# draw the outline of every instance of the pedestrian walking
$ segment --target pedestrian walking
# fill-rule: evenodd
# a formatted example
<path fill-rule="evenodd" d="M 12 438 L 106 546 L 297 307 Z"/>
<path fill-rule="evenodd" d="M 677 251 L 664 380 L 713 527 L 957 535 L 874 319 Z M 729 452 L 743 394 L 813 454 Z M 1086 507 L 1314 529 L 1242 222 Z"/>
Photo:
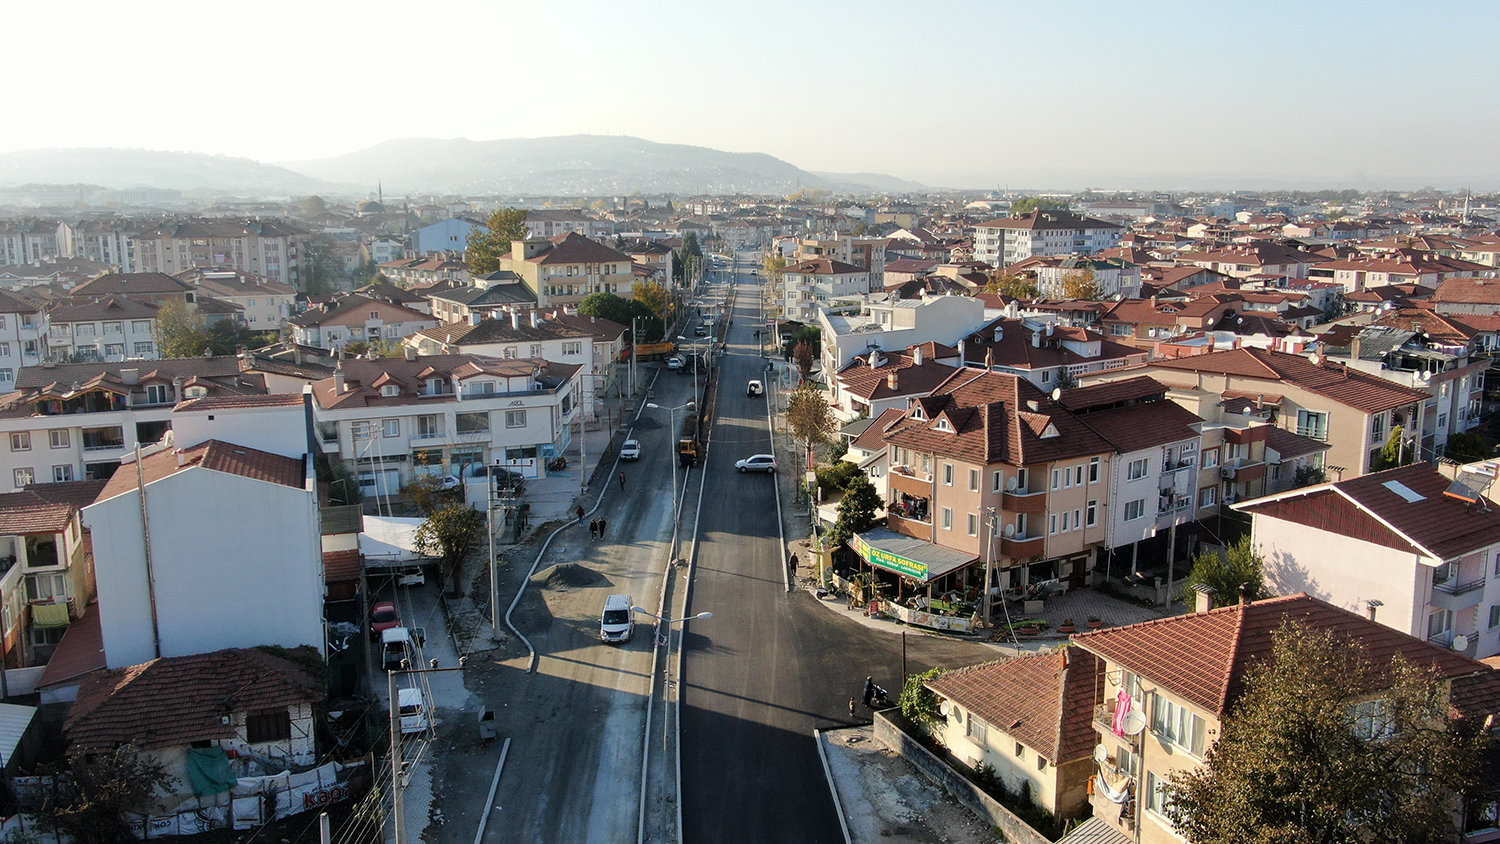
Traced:
<path fill-rule="evenodd" d="M 620 488 L 623 492 L 626 484 L 626 477 L 624 472 L 621 472 L 619 476 L 619 482 Z"/>
<path fill-rule="evenodd" d="M 591 541 L 597 539 L 600 533 L 600 523 L 598 519 L 594 519 L 590 521 Z"/>
<path fill-rule="evenodd" d="M 788 563 L 788 568 L 789 574 L 795 576 L 798 563 L 798 558 L 796 554 L 792 554 L 789 558 Z"/>
<path fill-rule="evenodd" d="M 848 703 L 848 711 L 851 718 L 856 716 L 857 711 L 855 698 L 851 697 Z"/>
<path fill-rule="evenodd" d="M 598 535 L 600 539 L 603 539 L 607 523 L 606 519 L 602 517 L 598 519 Z"/>
<path fill-rule="evenodd" d="M 867 676 L 864 687 L 863 701 L 866 706 L 872 706 L 875 690 L 875 686 L 873 682 L 872 676 Z"/>
<path fill-rule="evenodd" d="M 585 511 L 582 505 L 578 506 L 576 511 L 577 517 L 577 524 L 581 526 L 585 515 Z"/>

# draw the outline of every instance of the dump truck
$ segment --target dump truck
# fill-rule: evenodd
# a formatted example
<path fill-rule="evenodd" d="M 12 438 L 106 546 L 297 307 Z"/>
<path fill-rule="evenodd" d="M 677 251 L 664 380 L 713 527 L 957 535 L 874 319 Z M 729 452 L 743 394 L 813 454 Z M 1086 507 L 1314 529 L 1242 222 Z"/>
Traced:
<path fill-rule="evenodd" d="M 684 419 L 680 433 L 678 447 L 680 465 L 684 467 L 695 466 L 699 455 L 698 424 L 698 413 L 690 413 Z"/>

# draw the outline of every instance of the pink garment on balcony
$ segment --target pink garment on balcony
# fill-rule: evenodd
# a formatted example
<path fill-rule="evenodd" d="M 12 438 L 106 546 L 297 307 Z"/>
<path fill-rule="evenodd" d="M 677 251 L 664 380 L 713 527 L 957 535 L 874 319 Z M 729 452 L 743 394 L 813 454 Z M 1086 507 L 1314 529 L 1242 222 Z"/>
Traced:
<path fill-rule="evenodd" d="M 1117 737 L 1125 737 L 1124 725 L 1126 717 L 1134 705 L 1133 699 L 1128 692 L 1121 690 L 1117 695 L 1115 711 L 1112 720 L 1112 730 Z"/>

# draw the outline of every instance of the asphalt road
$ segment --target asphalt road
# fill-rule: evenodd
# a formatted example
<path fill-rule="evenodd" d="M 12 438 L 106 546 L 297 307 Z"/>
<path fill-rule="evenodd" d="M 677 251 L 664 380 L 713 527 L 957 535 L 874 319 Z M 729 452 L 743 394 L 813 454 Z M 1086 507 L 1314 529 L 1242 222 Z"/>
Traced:
<path fill-rule="evenodd" d="M 704 477 L 707 488 L 699 523 L 700 542 L 690 612 L 712 611 L 714 619 L 694 625 L 685 639 L 680 746 L 684 841 L 694 844 L 716 842 L 843 842 L 843 837 L 811 730 L 848 725 L 848 699 L 859 697 L 867 674 L 897 695 L 902 662 L 902 636 L 869 629 L 825 611 L 806 591 L 785 591 L 783 545 L 778 531 L 774 479 L 766 474 L 737 474 L 732 463 L 751 454 L 771 451 L 765 398 L 746 398 L 744 384 L 765 371 L 752 333 L 760 324 L 760 277 L 741 274 L 727 355 L 722 358 L 718 411 Z M 982 646 L 915 634 L 907 638 L 907 666 L 914 673 L 938 664 L 954 668 L 989 658 Z M 868 720 L 868 710 L 860 710 L 857 720 Z"/>

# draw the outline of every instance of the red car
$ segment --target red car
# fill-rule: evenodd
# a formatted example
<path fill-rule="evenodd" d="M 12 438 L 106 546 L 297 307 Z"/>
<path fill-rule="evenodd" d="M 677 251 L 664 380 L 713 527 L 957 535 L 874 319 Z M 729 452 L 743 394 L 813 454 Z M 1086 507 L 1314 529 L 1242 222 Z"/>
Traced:
<path fill-rule="evenodd" d="M 374 605 L 371 612 L 370 632 L 372 640 L 379 641 L 382 631 L 402 626 L 395 605 L 391 602 L 381 602 Z"/>

